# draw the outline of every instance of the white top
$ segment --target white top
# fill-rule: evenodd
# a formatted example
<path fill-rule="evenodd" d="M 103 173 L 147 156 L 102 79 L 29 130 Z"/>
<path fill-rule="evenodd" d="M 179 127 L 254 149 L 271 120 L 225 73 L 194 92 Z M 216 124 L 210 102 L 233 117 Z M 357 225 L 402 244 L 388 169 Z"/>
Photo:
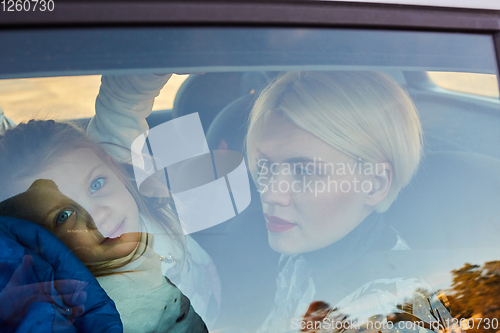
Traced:
<path fill-rule="evenodd" d="M 181 293 L 178 288 L 161 275 L 159 255 L 153 251 L 149 246 L 140 258 L 119 269 L 122 273 L 98 277 L 97 279 L 110 298 L 114 301 L 121 318 L 125 332 L 135 333 L 140 332 L 181 332 L 186 333 L 203 332 L 203 324 L 200 318 L 189 305 L 189 301 Z M 187 314 L 183 320 L 176 321 L 183 313 Z"/>
<path fill-rule="evenodd" d="M 189 298 L 194 309 L 203 319 L 209 328 L 215 321 L 220 308 L 221 294 L 220 279 L 214 264 L 209 255 L 202 249 L 198 243 L 189 236 L 185 236 L 185 252 L 174 243 L 161 227 L 142 216 L 142 220 L 146 227 L 147 232 L 154 235 L 153 250 L 161 256 L 161 271 L 163 275 L 167 277 Z"/>
<path fill-rule="evenodd" d="M 96 100 L 96 114 L 91 120 L 87 128 L 88 135 L 94 138 L 100 143 L 112 143 L 119 146 L 103 145 L 104 148 L 116 159 L 121 162 L 129 162 L 131 158 L 130 150 L 132 143 L 138 136 L 147 132 L 149 128 L 146 119 L 151 113 L 155 97 L 158 96 L 161 89 L 170 78 L 171 74 L 161 75 L 137 75 L 103 76 L 101 80 L 101 84 L 98 96 Z"/>

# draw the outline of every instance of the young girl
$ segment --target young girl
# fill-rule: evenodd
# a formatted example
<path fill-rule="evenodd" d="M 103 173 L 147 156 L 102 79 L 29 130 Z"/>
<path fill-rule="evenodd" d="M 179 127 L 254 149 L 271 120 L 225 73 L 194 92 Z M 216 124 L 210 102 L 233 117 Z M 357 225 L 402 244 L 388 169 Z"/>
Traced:
<path fill-rule="evenodd" d="M 147 132 L 149 128 L 145 119 L 151 114 L 154 100 L 171 75 L 167 74 L 159 75 L 151 74 L 149 75 L 129 75 L 103 76 L 99 94 L 96 101 L 96 113 L 87 128 L 87 134 L 97 141 L 114 159 L 127 165 L 131 162 L 131 147 L 133 142 L 138 136 Z M 221 296 L 219 276 L 211 259 L 205 251 L 189 236 L 178 236 L 184 242 L 183 246 L 172 246 L 172 241 L 170 235 L 164 231 L 164 218 L 160 216 L 152 219 L 143 218 L 142 221 L 149 233 L 155 234 L 154 251 L 162 256 L 161 271 L 166 276 L 189 298 L 194 309 L 203 319 L 209 328 L 215 321 L 219 312 Z M 142 197 L 148 202 L 155 204 L 158 200 Z M 159 207 L 164 207 L 166 200 L 160 203 Z M 177 215 L 174 224 L 179 225 Z"/>
<path fill-rule="evenodd" d="M 143 292 L 149 283 L 159 283 L 154 274 L 144 274 L 138 279 L 138 272 L 149 271 L 152 267 L 165 275 L 179 287 L 192 301 L 194 309 L 210 321 L 217 312 L 220 295 L 217 273 L 208 255 L 189 237 L 182 236 L 178 219 L 170 208 L 168 199 L 147 198 L 140 195 L 137 191 L 128 165 L 116 163 L 109 153 L 122 163 L 130 154 L 129 143 L 139 134 L 148 129 L 144 119 L 151 111 L 152 103 L 159 90 L 147 91 L 148 80 L 167 80 L 168 76 L 141 76 L 144 92 L 135 89 L 133 85 L 113 85 L 112 80 L 127 82 L 126 77 L 104 79 L 96 105 L 96 116 L 89 126 L 89 133 L 99 141 L 109 143 L 107 152 L 87 135 L 71 125 L 49 121 L 31 121 L 6 132 L 0 140 L 0 199 L 4 200 L 24 191 L 37 179 L 52 179 L 62 193 L 81 205 L 92 217 L 102 237 L 97 247 L 109 247 L 93 260 L 85 263 L 120 309 L 118 298 L 132 306 L 143 300 L 147 304 L 148 296 Z M 120 104 L 120 93 L 135 99 L 144 107 L 131 110 Z M 124 326 L 137 324 L 138 320 L 133 315 L 142 308 L 136 306 L 135 311 L 130 310 L 130 315 L 121 314 Z M 215 309 L 211 317 L 208 313 L 210 301 Z M 147 237 L 148 233 L 155 233 L 155 238 Z M 115 109 L 107 109 L 111 104 Z M 82 258 L 82 253 L 76 255 Z"/>
<path fill-rule="evenodd" d="M 177 229 L 173 214 L 166 209 L 151 210 L 134 190 L 131 181 L 115 162 L 96 144 L 82 132 L 71 125 L 49 121 L 30 121 L 6 132 L 0 140 L 0 149 L 2 177 L 2 198 L 9 197 L 10 193 L 21 191 L 28 185 L 29 190 L 13 197 L 18 202 L 29 201 L 25 214 L 32 216 L 32 221 L 41 224 L 64 242 L 98 279 L 102 287 L 115 302 L 126 332 L 152 332 L 168 330 L 174 332 L 206 332 L 206 326 L 190 306 L 189 300 L 161 274 L 160 256 L 152 250 L 154 236 L 146 233 L 141 219 L 158 219 L 162 216 L 164 221 L 170 221 L 169 226 L 164 228 L 173 243 L 182 248 L 184 243 Z M 37 216 L 51 216 L 55 218 L 37 219 Z M 37 211 L 47 207 L 46 215 Z M 59 184 L 59 190 L 54 184 Z"/>

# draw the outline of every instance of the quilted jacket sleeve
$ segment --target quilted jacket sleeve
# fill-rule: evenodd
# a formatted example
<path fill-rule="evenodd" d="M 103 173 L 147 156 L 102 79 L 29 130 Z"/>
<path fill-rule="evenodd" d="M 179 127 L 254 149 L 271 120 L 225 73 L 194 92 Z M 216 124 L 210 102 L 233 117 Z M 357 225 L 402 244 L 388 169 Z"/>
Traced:
<path fill-rule="evenodd" d="M 114 303 L 100 286 L 95 278 L 74 254 L 58 239 L 47 230 L 31 222 L 9 217 L 0 217 L 0 298 L 7 297 L 12 307 L 18 307 L 21 311 L 10 311 L 3 301 L 0 310 L 0 331 L 8 332 L 123 332 L 122 324 Z M 71 307 L 68 302 L 78 303 L 78 307 Z M 72 293 L 80 295 L 78 299 L 71 297 Z"/>

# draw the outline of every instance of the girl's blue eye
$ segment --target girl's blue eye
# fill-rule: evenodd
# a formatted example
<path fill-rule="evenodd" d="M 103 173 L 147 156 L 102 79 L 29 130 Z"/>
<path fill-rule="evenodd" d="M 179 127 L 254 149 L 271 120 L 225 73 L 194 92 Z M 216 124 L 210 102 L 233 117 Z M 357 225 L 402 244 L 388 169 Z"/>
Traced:
<path fill-rule="evenodd" d="M 91 183 L 90 188 L 91 193 L 94 193 L 100 189 L 104 184 L 104 178 L 97 178 Z"/>
<path fill-rule="evenodd" d="M 64 210 L 66 211 L 61 211 L 56 217 L 56 223 L 61 224 L 59 223 L 64 223 L 74 212 L 70 210 Z"/>

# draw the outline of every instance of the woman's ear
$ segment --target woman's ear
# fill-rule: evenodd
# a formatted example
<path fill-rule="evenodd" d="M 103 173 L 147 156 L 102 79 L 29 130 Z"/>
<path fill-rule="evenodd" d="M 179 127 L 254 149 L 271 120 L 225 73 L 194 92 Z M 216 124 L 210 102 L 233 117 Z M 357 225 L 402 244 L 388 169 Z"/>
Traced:
<path fill-rule="evenodd" d="M 381 202 L 387 196 L 392 184 L 393 171 L 391 163 L 385 162 L 387 163 L 376 163 L 373 174 L 370 181 L 372 184 L 370 191 L 366 193 L 365 204 L 369 206 L 375 206 Z"/>

